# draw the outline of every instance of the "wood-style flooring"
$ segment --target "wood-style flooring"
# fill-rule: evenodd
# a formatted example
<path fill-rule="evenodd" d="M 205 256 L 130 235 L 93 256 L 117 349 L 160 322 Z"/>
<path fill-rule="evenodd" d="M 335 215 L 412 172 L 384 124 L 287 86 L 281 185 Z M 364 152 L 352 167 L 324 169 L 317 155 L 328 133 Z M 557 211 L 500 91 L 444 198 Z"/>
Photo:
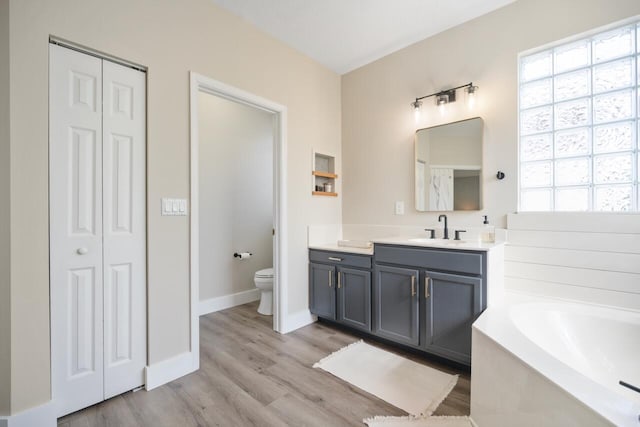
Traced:
<path fill-rule="evenodd" d="M 281 335 L 272 331 L 271 317 L 256 313 L 257 302 L 200 317 L 200 370 L 151 391 L 130 392 L 59 419 L 58 427 L 129 426 L 178 427 L 205 426 L 363 426 L 362 418 L 379 415 L 406 415 L 403 411 L 319 369 L 313 369 L 312 365 L 320 359 L 360 338 L 322 323 L 313 324 L 286 335 Z M 469 415 L 470 379 L 467 373 L 403 351 L 367 340 L 370 343 L 446 372 L 461 374 L 457 385 L 436 411 L 435 415 Z"/>

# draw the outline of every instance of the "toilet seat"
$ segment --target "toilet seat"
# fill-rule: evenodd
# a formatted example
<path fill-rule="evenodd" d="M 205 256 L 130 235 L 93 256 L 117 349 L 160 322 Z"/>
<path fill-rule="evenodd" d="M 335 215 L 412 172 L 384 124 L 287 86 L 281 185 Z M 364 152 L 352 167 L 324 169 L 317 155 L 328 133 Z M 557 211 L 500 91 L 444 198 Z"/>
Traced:
<path fill-rule="evenodd" d="M 266 268 L 268 269 L 263 269 L 256 272 L 255 274 L 255 278 L 259 278 L 272 279 L 273 277 L 273 268 Z"/>

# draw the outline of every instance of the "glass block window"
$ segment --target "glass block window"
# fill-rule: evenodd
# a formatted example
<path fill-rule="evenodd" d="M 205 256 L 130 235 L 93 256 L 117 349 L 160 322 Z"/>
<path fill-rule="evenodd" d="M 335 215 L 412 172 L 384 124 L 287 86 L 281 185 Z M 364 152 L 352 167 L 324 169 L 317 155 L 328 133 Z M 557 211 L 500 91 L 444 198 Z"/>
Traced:
<path fill-rule="evenodd" d="M 640 22 L 638 22 L 519 57 L 519 161 L 520 211 L 638 211 L 640 203 L 639 177 L 640 163 L 639 148 L 640 118 Z"/>

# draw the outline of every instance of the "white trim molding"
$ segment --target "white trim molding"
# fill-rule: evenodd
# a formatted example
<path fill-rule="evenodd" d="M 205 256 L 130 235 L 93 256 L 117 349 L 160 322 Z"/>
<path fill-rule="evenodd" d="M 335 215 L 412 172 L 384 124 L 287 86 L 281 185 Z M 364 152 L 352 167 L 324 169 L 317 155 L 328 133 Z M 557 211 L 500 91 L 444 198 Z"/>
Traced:
<path fill-rule="evenodd" d="M 193 352 L 185 352 L 174 357 L 149 366 L 145 366 L 145 390 L 149 391 L 195 371 L 200 367 L 194 361 L 194 356 Z"/>
<path fill-rule="evenodd" d="M 52 400 L 47 403 L 31 408 L 19 413 L 9 416 L 4 416 L 0 417 L 0 427 L 31 427 L 35 426 L 42 427 L 55 427 L 57 424 L 57 420 Z"/>
<path fill-rule="evenodd" d="M 199 302 L 199 314 L 200 316 L 248 303 L 259 300 L 261 296 L 258 288 L 236 293 L 208 299 Z"/>
<path fill-rule="evenodd" d="M 279 331 L 285 334 L 313 323 L 317 321 L 317 316 L 313 315 L 308 309 L 305 309 L 288 315 L 286 323 L 283 326 L 283 330 Z"/>
<path fill-rule="evenodd" d="M 190 75 L 190 196 L 191 204 L 190 227 L 190 277 L 191 299 L 191 351 L 196 369 L 199 365 L 199 316 L 200 312 L 199 291 L 199 225 L 198 140 L 198 92 L 208 93 L 219 97 L 273 113 L 274 117 L 274 262 L 274 306 L 273 327 L 276 332 L 285 333 L 287 320 L 287 290 L 288 286 L 287 267 L 288 254 L 287 249 L 287 131 L 287 107 L 245 91 L 201 75 L 192 71 Z"/>

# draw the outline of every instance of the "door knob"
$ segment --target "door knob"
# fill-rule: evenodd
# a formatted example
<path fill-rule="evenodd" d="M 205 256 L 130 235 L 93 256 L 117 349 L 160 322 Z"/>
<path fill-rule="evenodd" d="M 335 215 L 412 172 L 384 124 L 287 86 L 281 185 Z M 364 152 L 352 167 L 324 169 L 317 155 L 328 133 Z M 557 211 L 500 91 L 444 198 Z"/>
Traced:
<path fill-rule="evenodd" d="M 82 248 L 78 248 L 76 252 L 80 255 L 84 255 L 88 253 L 89 252 L 88 248 L 84 247 L 80 247 Z"/>

